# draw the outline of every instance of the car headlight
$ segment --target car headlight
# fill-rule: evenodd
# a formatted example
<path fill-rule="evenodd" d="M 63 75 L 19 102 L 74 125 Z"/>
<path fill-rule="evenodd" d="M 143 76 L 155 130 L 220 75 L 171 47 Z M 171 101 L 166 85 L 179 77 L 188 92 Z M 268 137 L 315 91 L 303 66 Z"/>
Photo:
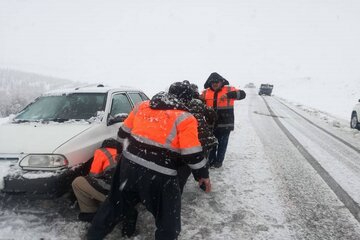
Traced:
<path fill-rule="evenodd" d="M 42 168 L 40 169 L 47 168 L 51 168 L 49 169 L 56 168 L 60 168 L 68 165 L 68 161 L 67 160 L 64 156 L 60 155 L 51 154 L 47 155 L 37 154 L 31 154 L 26 156 L 20 161 L 19 165 L 24 169 L 37 169 Z"/>

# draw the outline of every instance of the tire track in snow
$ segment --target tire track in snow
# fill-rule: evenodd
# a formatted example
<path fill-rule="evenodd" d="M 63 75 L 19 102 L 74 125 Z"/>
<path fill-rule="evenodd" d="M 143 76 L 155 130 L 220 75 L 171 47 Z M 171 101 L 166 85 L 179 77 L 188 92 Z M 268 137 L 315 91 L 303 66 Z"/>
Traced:
<path fill-rule="evenodd" d="M 272 117 L 276 123 L 283 132 L 294 145 L 298 150 L 321 177 L 332 190 L 340 200 L 355 218 L 360 224 L 360 207 L 353 199 L 331 176 L 319 163 L 305 148 L 287 129 L 281 122 L 277 117 Z M 274 113 L 264 97 L 262 97 L 271 115 L 275 116 L 275 113 Z"/>
<path fill-rule="evenodd" d="M 280 101 L 279 99 L 275 98 L 274 99 L 276 100 L 287 108 L 289 109 L 296 114 L 305 120 L 312 125 L 316 127 L 334 138 L 344 144 L 348 147 L 360 154 L 360 149 L 359 149 L 353 145 L 344 140 L 339 137 L 328 131 L 322 127 L 316 124 L 307 118 L 297 112 L 291 108 L 287 105 Z"/>

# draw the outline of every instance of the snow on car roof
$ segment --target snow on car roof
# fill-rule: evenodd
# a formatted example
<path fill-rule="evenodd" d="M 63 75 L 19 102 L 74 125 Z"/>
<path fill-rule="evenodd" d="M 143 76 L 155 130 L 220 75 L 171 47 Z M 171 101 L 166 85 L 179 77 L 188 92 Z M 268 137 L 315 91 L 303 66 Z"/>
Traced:
<path fill-rule="evenodd" d="M 91 86 L 87 87 L 78 87 L 74 88 L 60 89 L 49 91 L 43 94 L 44 95 L 56 95 L 61 94 L 80 93 L 106 93 L 111 90 L 112 91 L 139 91 L 141 90 L 132 87 L 126 86 L 121 86 L 116 88 L 107 86 L 101 87 L 94 86 Z"/>

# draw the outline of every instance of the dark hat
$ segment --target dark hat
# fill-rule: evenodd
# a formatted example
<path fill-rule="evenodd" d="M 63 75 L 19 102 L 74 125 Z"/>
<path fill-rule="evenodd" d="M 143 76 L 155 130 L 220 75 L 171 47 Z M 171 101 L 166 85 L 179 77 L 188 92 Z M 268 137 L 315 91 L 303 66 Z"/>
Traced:
<path fill-rule="evenodd" d="M 193 92 L 190 86 L 190 82 L 186 80 L 182 81 L 184 82 L 176 82 L 171 85 L 169 89 L 169 94 L 171 94 L 173 95 L 180 100 L 187 101 L 191 100 L 193 95 Z"/>
<path fill-rule="evenodd" d="M 193 91 L 198 91 L 198 86 L 196 84 L 192 83 L 191 82 L 190 87 Z"/>
<path fill-rule="evenodd" d="M 212 83 L 220 82 L 224 85 L 229 85 L 229 82 L 219 74 L 216 72 L 212 72 L 214 73 L 211 73 L 204 85 L 204 87 L 205 89 L 210 87 Z"/>
<path fill-rule="evenodd" d="M 193 98 L 198 98 L 199 96 L 199 90 L 197 85 L 193 83 L 192 84 L 191 82 L 190 87 L 193 92 Z"/>
<path fill-rule="evenodd" d="M 122 147 L 121 143 L 116 140 L 113 138 L 108 138 L 110 139 L 105 139 L 102 143 L 101 148 L 113 148 L 117 149 L 117 151 L 118 153 L 122 151 Z"/>
<path fill-rule="evenodd" d="M 215 72 L 213 72 L 213 74 L 212 72 L 208 78 L 209 83 L 219 82 L 223 82 L 225 79 L 219 74 Z"/>

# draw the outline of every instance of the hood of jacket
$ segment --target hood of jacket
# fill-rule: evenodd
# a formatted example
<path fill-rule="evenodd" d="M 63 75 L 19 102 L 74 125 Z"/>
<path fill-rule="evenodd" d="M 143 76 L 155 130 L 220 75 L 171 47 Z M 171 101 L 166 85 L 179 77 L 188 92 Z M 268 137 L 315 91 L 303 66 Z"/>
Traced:
<path fill-rule="evenodd" d="M 160 110 L 170 110 L 174 109 L 179 110 L 189 111 L 187 107 L 186 108 L 185 103 L 176 98 L 174 95 L 164 92 L 160 92 L 152 97 L 149 104 L 150 104 L 150 108 Z"/>
<path fill-rule="evenodd" d="M 222 86 L 227 85 L 229 85 L 229 82 L 219 74 L 215 72 L 211 73 L 204 85 L 204 89 L 211 88 L 211 83 L 215 81 L 215 82 L 219 81 L 222 82 Z"/>

